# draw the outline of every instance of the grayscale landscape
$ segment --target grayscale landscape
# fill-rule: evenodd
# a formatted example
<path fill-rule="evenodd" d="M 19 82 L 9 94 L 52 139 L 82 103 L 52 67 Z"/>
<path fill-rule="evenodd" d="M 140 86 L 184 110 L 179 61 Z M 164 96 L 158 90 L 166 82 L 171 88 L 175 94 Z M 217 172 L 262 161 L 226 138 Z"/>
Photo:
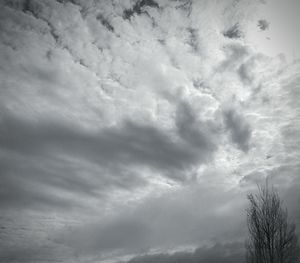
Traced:
<path fill-rule="evenodd" d="M 300 0 L 0 0 L 0 263 L 44 263 L 49 262 L 86 263 L 299 263 L 300 211 Z"/>

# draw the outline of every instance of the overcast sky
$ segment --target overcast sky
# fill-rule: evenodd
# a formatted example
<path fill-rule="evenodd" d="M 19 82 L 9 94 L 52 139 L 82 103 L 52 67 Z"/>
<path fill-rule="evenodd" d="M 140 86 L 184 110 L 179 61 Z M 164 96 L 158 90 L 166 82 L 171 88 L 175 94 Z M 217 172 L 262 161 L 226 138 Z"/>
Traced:
<path fill-rule="evenodd" d="M 1 0 L 0 13 L 0 262 L 90 262 L 171 263 L 175 262 L 238 263 L 244 261 L 244 241 L 247 233 L 246 222 L 247 193 L 255 191 L 257 183 L 264 182 L 266 178 L 275 185 L 289 210 L 289 214 L 300 229 L 300 36 L 300 2 L 296 0 L 100 0 Z"/>

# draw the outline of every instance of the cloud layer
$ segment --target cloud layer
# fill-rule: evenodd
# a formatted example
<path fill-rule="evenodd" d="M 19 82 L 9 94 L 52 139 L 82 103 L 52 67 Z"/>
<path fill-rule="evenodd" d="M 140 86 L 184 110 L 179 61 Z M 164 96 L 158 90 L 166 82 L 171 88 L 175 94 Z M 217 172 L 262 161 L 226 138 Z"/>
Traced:
<path fill-rule="evenodd" d="M 151 0 L 133 1 L 57 1 L 15 0 L 1 2 L 0 15 L 0 197 L 1 223 L 0 260 L 7 262 L 75 262 L 153 262 L 172 262 L 176 260 L 208 262 L 237 262 L 243 253 L 241 246 L 245 235 L 245 220 L 246 194 L 267 177 L 278 187 L 295 222 L 299 224 L 299 137 L 299 54 L 297 48 L 291 55 L 287 44 L 279 45 L 276 37 L 281 31 L 278 24 L 285 19 L 275 15 L 280 7 L 279 3 L 256 1 L 155 1 Z M 297 16 L 291 14 L 288 31 L 296 33 Z M 298 39 L 284 33 L 286 43 Z M 291 10 L 295 3 L 288 2 L 286 9 Z"/>

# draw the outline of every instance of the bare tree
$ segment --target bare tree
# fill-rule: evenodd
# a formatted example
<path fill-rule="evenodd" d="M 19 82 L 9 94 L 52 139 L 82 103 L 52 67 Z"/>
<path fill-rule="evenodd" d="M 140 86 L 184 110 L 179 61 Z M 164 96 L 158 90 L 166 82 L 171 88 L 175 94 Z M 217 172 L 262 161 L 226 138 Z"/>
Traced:
<path fill-rule="evenodd" d="M 269 189 L 267 184 L 263 187 L 258 187 L 258 194 L 249 194 L 248 197 L 250 204 L 247 210 L 247 222 L 249 233 L 249 237 L 246 243 L 247 255 L 246 253 L 247 262 L 252 263 L 291 263 L 296 262 L 299 254 L 299 248 L 297 238 L 295 231 L 295 225 L 288 220 L 288 215 L 287 210 L 282 207 L 282 202 L 274 188 Z"/>

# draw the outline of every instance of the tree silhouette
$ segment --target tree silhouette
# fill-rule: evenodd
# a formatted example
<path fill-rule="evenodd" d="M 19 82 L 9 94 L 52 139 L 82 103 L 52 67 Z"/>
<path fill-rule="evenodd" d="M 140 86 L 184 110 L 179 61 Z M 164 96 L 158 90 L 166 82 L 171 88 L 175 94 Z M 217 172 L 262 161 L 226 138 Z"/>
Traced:
<path fill-rule="evenodd" d="M 267 184 L 262 187 L 258 187 L 258 194 L 249 194 L 248 197 L 250 204 L 247 210 L 247 222 L 249 233 L 249 237 L 246 243 L 246 258 L 248 263 L 292 263 L 297 260 L 299 253 L 299 248 L 297 238 L 295 231 L 295 225 L 288 220 L 288 215 L 287 210 L 282 207 L 282 202 L 274 188 L 269 189 Z"/>

